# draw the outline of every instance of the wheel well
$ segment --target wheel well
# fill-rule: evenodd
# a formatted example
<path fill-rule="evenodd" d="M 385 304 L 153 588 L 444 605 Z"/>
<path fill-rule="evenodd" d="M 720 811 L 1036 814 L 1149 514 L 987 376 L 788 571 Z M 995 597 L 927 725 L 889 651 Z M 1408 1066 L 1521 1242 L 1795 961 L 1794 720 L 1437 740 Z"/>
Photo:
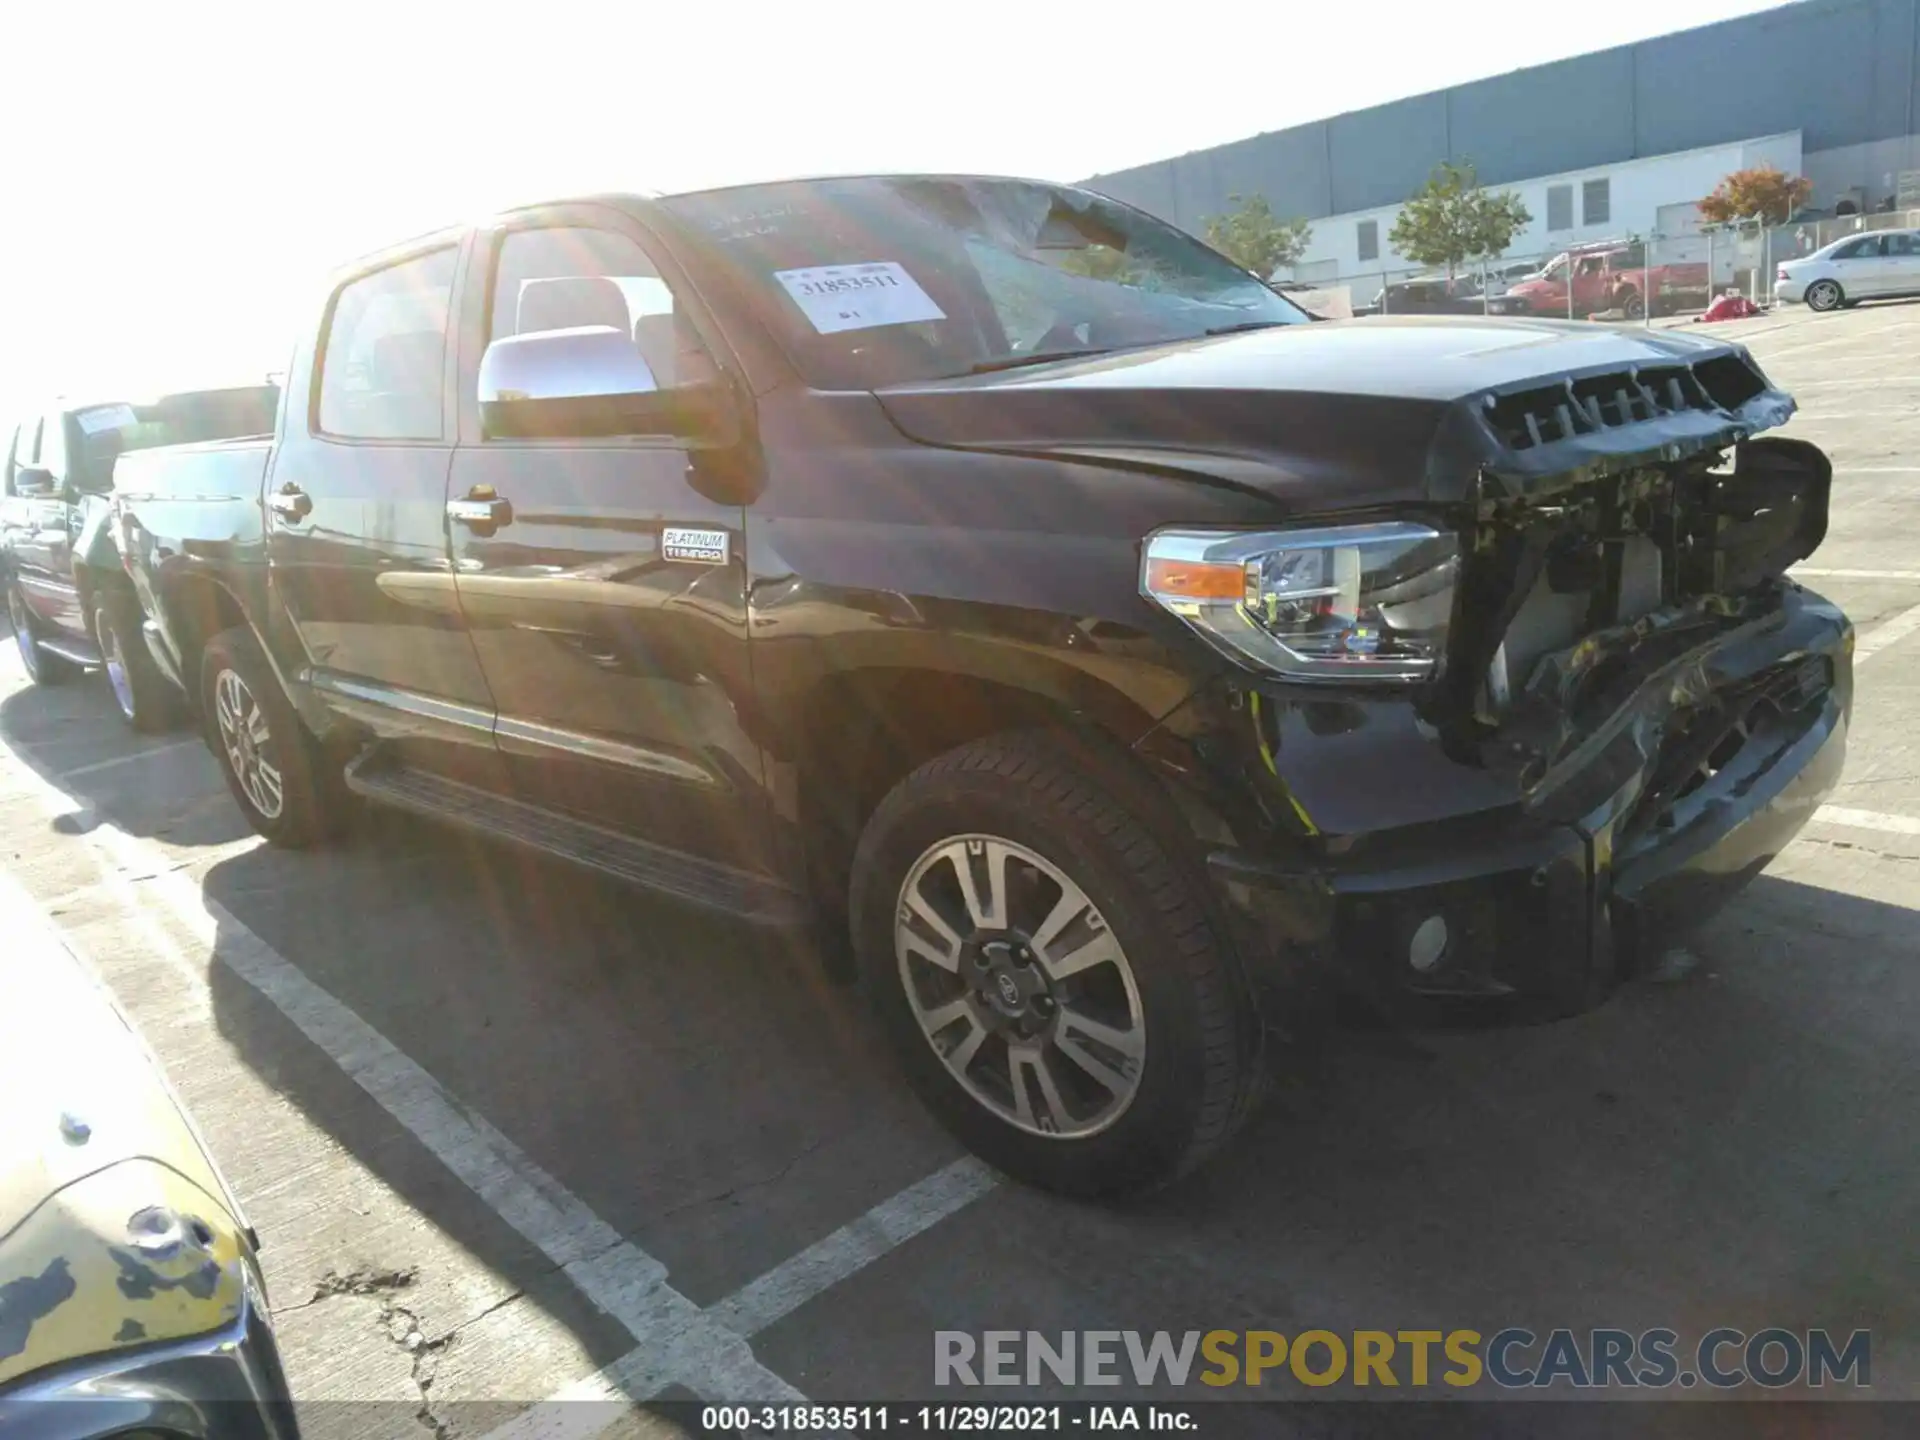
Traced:
<path fill-rule="evenodd" d="M 202 653 L 208 640 L 225 630 L 248 624 L 245 613 L 237 599 L 226 587 L 210 579 L 193 579 L 178 584 L 169 595 L 174 638 L 180 649 L 181 676 L 189 692 L 189 700 L 198 708 L 198 675 Z"/>
<path fill-rule="evenodd" d="M 824 681 L 807 708 L 798 755 L 800 815 L 814 884 L 822 898 L 844 901 L 854 847 L 870 815 L 893 786 L 924 762 L 975 739 L 1010 729 L 1051 728 L 1100 738 L 1094 724 L 1056 698 L 978 678 L 949 672 L 904 669 L 865 671 Z"/>

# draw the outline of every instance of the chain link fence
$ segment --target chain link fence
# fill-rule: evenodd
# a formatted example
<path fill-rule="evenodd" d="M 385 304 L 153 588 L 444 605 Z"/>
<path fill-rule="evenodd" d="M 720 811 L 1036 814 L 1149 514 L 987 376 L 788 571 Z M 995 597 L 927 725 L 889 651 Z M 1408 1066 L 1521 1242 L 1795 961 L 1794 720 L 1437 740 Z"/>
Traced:
<path fill-rule="evenodd" d="M 1625 234 L 1615 239 L 1506 254 L 1497 259 L 1463 265 L 1452 275 L 1422 267 L 1360 267 L 1339 277 L 1285 282 L 1282 287 L 1307 309 L 1333 317 L 1380 314 L 1518 314 L 1650 324 L 1660 318 L 1698 314 L 1718 296 L 1733 292 L 1761 306 L 1771 305 L 1778 264 L 1813 253 L 1836 240 L 1869 230 L 1920 228 L 1920 209 L 1843 216 L 1770 227 L 1754 224 L 1708 227 L 1682 234 Z"/>

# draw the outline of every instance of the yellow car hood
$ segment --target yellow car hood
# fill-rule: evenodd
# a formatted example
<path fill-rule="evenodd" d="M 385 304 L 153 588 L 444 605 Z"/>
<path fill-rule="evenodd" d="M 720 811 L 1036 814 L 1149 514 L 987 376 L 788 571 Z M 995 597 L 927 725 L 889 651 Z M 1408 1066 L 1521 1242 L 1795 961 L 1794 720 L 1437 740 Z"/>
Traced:
<path fill-rule="evenodd" d="M 132 1345 L 187 1337 L 220 1328 L 238 1315 L 245 1291 L 247 1243 L 239 1210 L 149 1052 L 105 992 L 66 950 L 35 936 L 9 935 L 0 947 L 0 1170 L 0 1386 L 32 1370 Z"/>

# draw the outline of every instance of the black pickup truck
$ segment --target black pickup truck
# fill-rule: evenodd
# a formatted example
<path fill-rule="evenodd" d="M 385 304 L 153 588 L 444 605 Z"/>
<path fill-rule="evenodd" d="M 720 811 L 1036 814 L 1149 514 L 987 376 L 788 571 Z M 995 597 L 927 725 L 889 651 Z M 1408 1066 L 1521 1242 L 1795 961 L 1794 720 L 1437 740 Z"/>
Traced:
<path fill-rule="evenodd" d="M 1837 781 L 1851 701 L 1851 626 L 1783 572 L 1823 540 L 1831 466 L 1811 445 L 1758 435 L 1794 410 L 1740 347 L 1671 334 L 1537 320 L 1408 319 L 1318 323 L 1201 243 L 1137 211 L 1072 187 L 1000 179 L 906 175 L 548 203 L 407 243 L 343 271 L 293 360 L 275 438 L 129 455 L 117 476 L 117 530 L 159 660 L 196 699 L 237 801 L 269 840 L 298 847 L 334 833 L 352 794 L 444 818 L 757 923 L 839 926 L 919 1093 L 970 1146 L 1016 1177 L 1079 1194 L 1162 1182 L 1218 1148 L 1248 1112 L 1305 965 L 1324 961 L 1384 999 L 1429 993 L 1578 1011 L 1762 868 Z"/>
<path fill-rule="evenodd" d="M 271 432 L 278 403 L 278 386 L 267 384 L 175 393 L 149 400 L 60 405 L 17 426 L 9 437 L 0 482 L 0 588 L 4 588 L 9 621 L 24 667 L 37 684 L 61 683 L 89 666 L 104 669 L 122 715 L 136 730 L 162 730 L 178 716 L 177 696 L 140 641 L 141 616 L 108 529 L 112 475 L 119 456 L 138 449 Z"/>

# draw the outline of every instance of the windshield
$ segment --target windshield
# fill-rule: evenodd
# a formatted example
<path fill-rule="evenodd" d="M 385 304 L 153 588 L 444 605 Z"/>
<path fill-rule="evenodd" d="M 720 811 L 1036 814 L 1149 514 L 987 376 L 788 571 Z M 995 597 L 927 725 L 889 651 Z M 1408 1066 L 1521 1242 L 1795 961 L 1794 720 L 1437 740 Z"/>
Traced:
<path fill-rule="evenodd" d="M 1015 180 L 868 177 L 774 184 L 673 197 L 666 204 L 745 276 L 807 381 L 818 388 L 866 388 L 960 374 L 1062 354 L 1082 354 L 1194 338 L 1225 329 L 1306 322 L 1310 317 L 1259 280 L 1190 236 L 1139 211 L 1078 189 Z"/>

